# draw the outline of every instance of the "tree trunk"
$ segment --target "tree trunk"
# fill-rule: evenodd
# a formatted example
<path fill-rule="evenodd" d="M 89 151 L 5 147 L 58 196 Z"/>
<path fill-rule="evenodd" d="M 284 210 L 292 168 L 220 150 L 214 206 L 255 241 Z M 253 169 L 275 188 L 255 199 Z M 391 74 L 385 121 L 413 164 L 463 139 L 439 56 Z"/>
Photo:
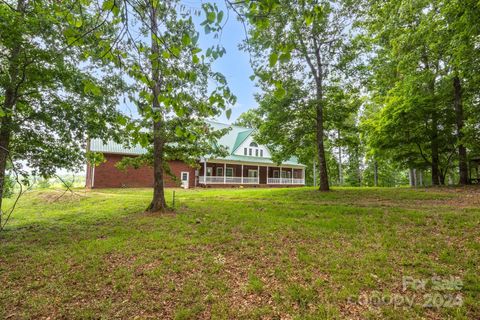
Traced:
<path fill-rule="evenodd" d="M 323 108 L 323 95 L 321 85 L 317 80 L 317 91 L 316 114 L 316 129 L 317 149 L 319 161 L 320 182 L 319 191 L 329 191 L 329 187 L 327 167 L 324 145 Z"/>
<path fill-rule="evenodd" d="M 152 91 L 153 99 L 152 103 L 153 115 L 153 134 L 154 156 L 153 166 L 154 174 L 154 192 L 152 201 L 147 210 L 154 212 L 165 212 L 167 208 L 164 191 L 164 149 L 164 132 L 163 115 L 158 98 L 161 91 L 160 67 L 159 66 L 160 61 L 156 58 L 151 60 L 152 78 L 153 82 Z M 150 3 L 150 14 L 152 50 L 152 55 L 158 57 L 160 56 L 160 50 L 157 37 L 158 30 L 157 15 L 157 9 Z"/>
<path fill-rule="evenodd" d="M 413 169 L 411 168 L 409 168 L 409 183 L 410 187 L 413 187 L 414 185 L 413 173 Z"/>
<path fill-rule="evenodd" d="M 0 209 L 3 203 L 4 188 L 6 173 L 6 169 L 7 165 L 8 155 L 10 151 L 10 142 L 11 132 L 10 121 L 11 123 L 10 117 L 4 116 L 1 121 L 0 136 Z M 3 226 L 3 210 L 0 210 L 0 231 Z M 3 104 L 7 106 L 7 103 Z M 5 97 L 8 98 L 8 96 Z"/>
<path fill-rule="evenodd" d="M 431 149 L 432 159 L 431 163 L 432 179 L 432 183 L 434 186 L 442 184 L 441 183 L 441 176 L 439 168 L 439 161 L 438 132 L 436 115 L 434 115 L 432 119 L 431 134 Z"/>
<path fill-rule="evenodd" d="M 338 148 L 339 158 L 339 185 L 342 186 L 343 184 L 343 174 L 342 157 L 342 148 L 340 144 Z M 340 130 L 338 130 L 338 140 L 340 140 Z"/>
<path fill-rule="evenodd" d="M 460 79 L 457 74 L 453 79 L 454 93 L 454 105 L 456 117 L 457 133 L 458 146 L 459 164 L 459 175 L 460 179 L 459 182 L 461 185 L 465 185 L 469 183 L 468 176 L 467 152 L 466 148 L 463 144 L 463 132 L 462 132 L 464 125 L 464 116 L 462 100 L 462 87 Z"/>
<path fill-rule="evenodd" d="M 374 186 L 377 187 L 378 187 L 378 163 L 375 159 L 374 164 Z"/>

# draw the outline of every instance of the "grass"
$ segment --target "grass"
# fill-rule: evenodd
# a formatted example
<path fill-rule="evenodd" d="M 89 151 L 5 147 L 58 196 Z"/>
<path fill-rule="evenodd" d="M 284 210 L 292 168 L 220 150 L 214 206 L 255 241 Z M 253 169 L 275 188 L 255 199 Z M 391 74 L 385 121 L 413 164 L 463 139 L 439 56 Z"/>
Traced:
<path fill-rule="evenodd" d="M 22 199 L 8 228 L 0 237 L 0 318 L 67 318 L 71 319 L 128 318 L 199 319 L 330 319 L 334 318 L 371 319 L 417 319 L 425 318 L 480 319 L 480 189 L 419 189 L 345 188 L 322 194 L 310 188 L 293 189 L 270 189 L 176 190 L 176 214 L 163 215 L 143 213 L 153 193 L 146 189 L 131 189 L 79 191 L 77 196 L 66 195 L 56 201 L 60 192 L 51 190 L 30 192 Z M 402 289 L 403 276 L 421 279 L 458 277 L 462 282 L 460 291 L 450 291 Z M 461 294 L 461 306 L 424 308 L 425 299 L 438 293 L 443 300 L 450 294 Z M 413 305 L 374 302 L 364 299 L 377 296 L 413 298 Z M 169 189 L 167 196 L 170 203 L 172 193 Z"/>

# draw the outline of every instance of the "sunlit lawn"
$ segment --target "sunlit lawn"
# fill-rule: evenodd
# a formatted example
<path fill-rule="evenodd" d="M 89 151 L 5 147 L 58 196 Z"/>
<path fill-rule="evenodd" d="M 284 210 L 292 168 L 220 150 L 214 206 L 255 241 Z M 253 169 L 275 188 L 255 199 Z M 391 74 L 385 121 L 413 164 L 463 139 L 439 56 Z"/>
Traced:
<path fill-rule="evenodd" d="M 75 196 L 68 194 L 57 200 L 61 192 L 52 190 L 31 192 L 22 198 L 8 228 L 0 237 L 0 318 L 97 318 L 220 319 L 296 319 L 365 318 L 380 319 L 441 318 L 480 319 L 480 189 L 336 189 L 329 193 L 320 193 L 310 188 L 294 189 L 270 189 L 176 190 L 176 213 L 164 215 L 143 213 L 153 192 L 146 189 L 95 190 L 89 193 L 79 189 Z M 442 279 L 457 277 L 462 281 L 460 290 L 443 291 L 427 286 L 424 290 L 402 289 L 402 278 L 430 279 L 435 275 Z M 445 299 L 440 307 L 427 307 L 423 305 L 432 296 Z M 448 295 L 462 298 L 453 307 L 447 307 Z M 415 299 L 411 306 L 401 299 Z M 166 198 L 172 203 L 172 189 Z M 385 301 L 380 303 L 375 297 L 383 297 Z M 396 304 L 388 298 L 396 296 Z"/>

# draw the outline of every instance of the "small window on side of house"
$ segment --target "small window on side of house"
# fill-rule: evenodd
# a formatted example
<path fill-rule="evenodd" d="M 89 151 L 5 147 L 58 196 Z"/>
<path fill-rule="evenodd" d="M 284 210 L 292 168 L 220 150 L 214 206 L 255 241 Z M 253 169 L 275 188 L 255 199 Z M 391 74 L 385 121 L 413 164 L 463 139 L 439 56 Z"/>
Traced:
<path fill-rule="evenodd" d="M 263 157 L 263 149 L 261 149 L 260 152 L 260 157 Z"/>
<path fill-rule="evenodd" d="M 247 148 L 244 148 L 244 154 L 246 157 L 247 153 Z"/>
<path fill-rule="evenodd" d="M 255 156 L 258 157 L 259 155 L 259 151 L 257 148 L 255 151 Z"/>
<path fill-rule="evenodd" d="M 252 156 L 252 148 L 249 148 L 249 156 Z"/>

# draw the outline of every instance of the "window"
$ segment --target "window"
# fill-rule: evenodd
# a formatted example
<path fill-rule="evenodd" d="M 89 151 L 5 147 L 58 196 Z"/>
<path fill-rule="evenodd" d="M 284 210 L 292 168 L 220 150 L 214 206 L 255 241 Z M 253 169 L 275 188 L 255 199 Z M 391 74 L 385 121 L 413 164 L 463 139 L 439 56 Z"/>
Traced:
<path fill-rule="evenodd" d="M 216 176 L 223 176 L 223 167 L 217 167 L 216 170 Z"/>
<path fill-rule="evenodd" d="M 257 158 L 259 154 L 259 150 L 257 148 L 255 151 L 255 155 Z"/>
<path fill-rule="evenodd" d="M 213 173 L 212 167 L 207 167 L 207 173 L 206 171 L 207 175 L 208 176 L 212 176 L 212 171 Z"/>
<path fill-rule="evenodd" d="M 253 147 L 258 148 L 258 144 L 252 141 L 250 144 L 250 147 Z"/>
<path fill-rule="evenodd" d="M 233 177 L 234 173 L 233 175 L 234 171 L 232 167 L 227 167 L 226 170 L 226 176 L 229 177 Z"/>
<path fill-rule="evenodd" d="M 263 157 L 263 149 L 261 149 L 260 152 L 260 157 Z"/>
<path fill-rule="evenodd" d="M 288 171 L 282 170 L 281 175 L 282 178 L 291 178 L 291 171 Z"/>
<path fill-rule="evenodd" d="M 252 148 L 249 148 L 249 156 L 252 156 Z"/>
<path fill-rule="evenodd" d="M 188 180 L 188 172 L 182 172 L 181 180 L 184 181 Z"/>
<path fill-rule="evenodd" d="M 274 170 L 273 173 L 273 178 L 279 178 L 280 177 L 279 172 L 279 170 Z"/>
<path fill-rule="evenodd" d="M 244 148 L 244 154 L 246 157 L 247 153 L 247 148 Z"/>
<path fill-rule="evenodd" d="M 258 172 L 257 170 L 253 170 L 249 169 L 248 172 L 248 177 L 256 177 L 254 178 L 258 177 Z"/>

